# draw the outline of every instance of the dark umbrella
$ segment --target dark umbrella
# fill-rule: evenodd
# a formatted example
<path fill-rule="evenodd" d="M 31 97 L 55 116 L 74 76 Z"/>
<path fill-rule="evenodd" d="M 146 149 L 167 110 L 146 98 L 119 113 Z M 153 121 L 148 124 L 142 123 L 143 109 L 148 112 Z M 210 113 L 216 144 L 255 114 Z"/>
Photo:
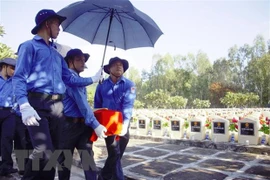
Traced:
<path fill-rule="evenodd" d="M 60 10 L 58 14 L 68 18 L 62 23 L 63 30 L 86 40 L 92 44 L 98 44 L 105 45 L 105 47 L 101 66 L 103 66 L 107 45 L 117 47 L 125 50 L 140 47 L 154 47 L 154 44 L 163 33 L 154 21 L 150 17 L 134 7 L 129 0 L 87 0 L 74 3 Z"/>

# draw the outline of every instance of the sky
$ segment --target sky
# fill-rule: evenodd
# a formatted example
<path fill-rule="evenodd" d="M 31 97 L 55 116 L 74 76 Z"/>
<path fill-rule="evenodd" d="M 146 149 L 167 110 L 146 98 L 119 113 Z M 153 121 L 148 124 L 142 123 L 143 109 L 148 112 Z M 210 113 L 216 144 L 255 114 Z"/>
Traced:
<path fill-rule="evenodd" d="M 113 47 L 107 47 L 105 62 L 106 65 L 110 58 L 116 56 L 127 59 L 132 66 L 140 70 L 150 71 L 153 62 L 152 57 L 156 54 L 165 55 L 167 52 L 173 56 L 180 55 L 186 55 L 189 53 L 196 53 L 200 50 L 206 53 L 212 63 L 217 59 L 223 57 L 227 57 L 228 49 L 235 45 L 242 46 L 246 43 L 252 45 L 253 41 L 258 34 L 262 35 L 266 40 L 270 39 L 270 0 L 228 0 L 224 1 L 218 0 L 211 0 L 207 1 L 203 0 L 131 0 L 131 3 L 138 9 L 145 13 L 153 19 L 164 33 L 158 40 L 153 48 L 149 47 L 145 48 L 138 48 L 124 51 L 118 48 L 115 51 Z M 1 38 L 0 36 L 0 41 L 10 47 L 16 52 L 19 44 L 33 37 L 30 31 L 35 25 L 34 18 L 39 10 L 47 8 L 55 10 L 56 12 L 68 5 L 77 1 L 71 0 L 0 0 L 0 23 L 4 28 L 6 34 Z M 91 55 L 90 59 L 87 63 L 88 68 L 85 72 L 85 75 L 94 75 L 99 68 L 101 64 L 104 48 L 102 45 L 92 45 L 88 42 L 66 32 L 61 32 L 55 42 L 66 45 L 73 48 L 79 48 Z"/>

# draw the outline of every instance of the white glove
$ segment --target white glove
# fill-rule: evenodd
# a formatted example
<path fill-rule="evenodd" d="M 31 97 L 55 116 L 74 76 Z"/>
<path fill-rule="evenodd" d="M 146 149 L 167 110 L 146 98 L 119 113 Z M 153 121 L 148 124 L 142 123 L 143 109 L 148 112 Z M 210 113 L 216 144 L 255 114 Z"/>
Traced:
<path fill-rule="evenodd" d="M 108 131 L 107 130 L 103 125 L 99 125 L 98 127 L 94 129 L 95 132 L 99 139 L 100 137 L 102 139 L 108 137 L 104 134 Z"/>
<path fill-rule="evenodd" d="M 97 73 L 92 77 L 91 78 L 94 84 L 95 83 L 96 83 L 103 79 L 103 67 L 101 67 Z"/>
<path fill-rule="evenodd" d="M 129 123 L 125 123 L 122 125 L 122 129 L 120 134 L 119 135 L 119 136 L 123 136 L 126 135 L 127 131 L 128 131 Z"/>
<path fill-rule="evenodd" d="M 42 119 L 40 117 L 32 106 L 28 103 L 23 103 L 25 104 L 20 105 L 20 111 L 22 115 L 22 119 L 23 123 L 27 126 L 39 126 L 39 124 L 37 120 L 38 120 Z"/>

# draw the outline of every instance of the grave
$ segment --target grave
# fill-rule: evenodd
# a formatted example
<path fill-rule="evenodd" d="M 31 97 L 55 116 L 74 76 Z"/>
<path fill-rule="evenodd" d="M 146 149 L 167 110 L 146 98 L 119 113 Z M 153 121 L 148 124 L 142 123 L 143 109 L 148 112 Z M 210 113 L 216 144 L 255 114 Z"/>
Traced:
<path fill-rule="evenodd" d="M 164 136 L 164 133 L 168 133 L 169 121 L 170 120 L 167 120 L 159 116 L 157 116 L 152 119 L 152 126 L 151 130 L 152 132 L 152 136 L 156 137 L 160 137 Z"/>
<path fill-rule="evenodd" d="M 198 116 L 194 117 L 189 120 L 189 136 L 191 140 L 204 140 L 205 138 L 205 125 L 206 117 Z"/>
<path fill-rule="evenodd" d="M 138 119 L 137 124 L 138 122 L 138 127 L 136 133 L 138 135 L 148 135 L 150 130 L 150 119 L 147 117 L 143 116 L 139 116 Z"/>
<path fill-rule="evenodd" d="M 131 120 L 130 121 L 130 129 L 131 129 L 137 130 L 138 126 L 137 128 L 138 123 L 137 120 L 138 122 L 138 117 L 136 116 L 132 116 Z"/>
<path fill-rule="evenodd" d="M 244 119 L 238 121 L 238 130 L 239 128 L 238 135 L 238 143 L 249 145 L 255 145 L 259 144 L 259 117 L 255 116 L 250 116 L 243 118 Z"/>
<path fill-rule="evenodd" d="M 183 137 L 185 129 L 184 131 L 184 129 L 183 125 L 185 120 L 183 118 L 179 117 L 175 117 L 171 119 L 169 125 L 170 123 L 169 129 L 170 133 L 169 133 L 171 138 L 174 139 L 181 139 Z"/>
<path fill-rule="evenodd" d="M 219 117 L 214 117 L 212 121 L 212 130 L 211 128 L 212 140 L 215 142 L 228 142 L 229 140 L 229 133 L 228 129 L 229 125 L 229 121 L 226 119 Z"/>

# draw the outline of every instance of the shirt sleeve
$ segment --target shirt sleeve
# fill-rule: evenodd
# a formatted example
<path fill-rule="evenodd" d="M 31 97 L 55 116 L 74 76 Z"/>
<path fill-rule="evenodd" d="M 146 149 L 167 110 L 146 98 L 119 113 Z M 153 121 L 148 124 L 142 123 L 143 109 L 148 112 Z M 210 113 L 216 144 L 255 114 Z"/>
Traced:
<path fill-rule="evenodd" d="M 80 91 L 75 87 L 71 88 L 68 88 L 66 92 L 69 96 L 73 98 L 77 105 L 81 113 L 85 119 L 85 124 L 88 126 L 92 127 L 94 130 L 98 125 L 99 127 L 99 123 L 95 117 L 92 110 L 89 105 L 87 99 L 86 95 L 82 92 Z"/>
<path fill-rule="evenodd" d="M 123 114 L 124 124 L 129 124 L 130 120 L 132 116 L 132 112 L 134 104 L 134 103 L 136 96 L 136 88 L 134 83 L 130 83 L 127 87 L 124 97 L 122 106 L 123 108 L 123 112 L 122 110 Z"/>
<path fill-rule="evenodd" d="M 63 58 L 62 59 L 62 78 L 65 84 L 71 87 L 73 87 L 80 86 L 78 87 L 87 86 L 93 84 L 92 78 L 88 77 L 90 78 L 85 78 L 78 76 L 73 75 L 69 70 L 67 65 Z"/>
<path fill-rule="evenodd" d="M 21 44 L 18 49 L 18 57 L 17 61 L 14 75 L 12 79 L 13 88 L 14 94 L 16 99 L 19 104 L 20 105 L 24 103 L 28 102 L 27 93 L 27 78 L 29 77 L 31 70 L 33 62 L 34 50 L 32 45 L 31 42 L 26 42 L 22 44 Z"/>
<path fill-rule="evenodd" d="M 97 86 L 94 98 L 94 108 L 102 108 L 102 100 L 101 91 L 102 89 L 100 84 L 97 85 L 99 86 Z"/>

